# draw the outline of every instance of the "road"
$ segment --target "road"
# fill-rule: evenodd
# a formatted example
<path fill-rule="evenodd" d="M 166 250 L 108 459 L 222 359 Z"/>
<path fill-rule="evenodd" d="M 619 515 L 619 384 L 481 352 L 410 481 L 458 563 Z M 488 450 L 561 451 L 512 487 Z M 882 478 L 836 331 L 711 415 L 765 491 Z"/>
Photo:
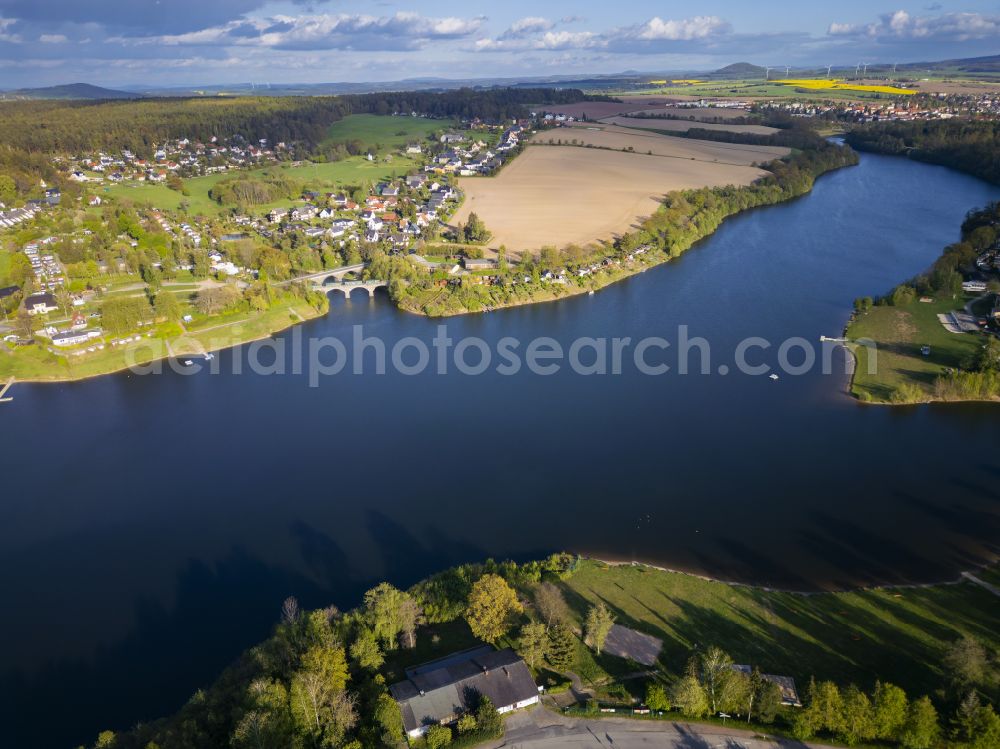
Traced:
<path fill-rule="evenodd" d="M 590 719 L 570 718 L 537 706 L 530 710 L 517 713 L 507 718 L 505 738 L 489 745 L 490 749 L 575 749 L 582 747 L 613 749 L 649 749 L 654 746 L 669 749 L 776 749 L 781 746 L 790 749 L 824 749 L 821 745 L 804 743 L 792 740 L 760 737 L 749 731 L 733 728 L 668 721 L 637 720 L 624 718 Z"/>

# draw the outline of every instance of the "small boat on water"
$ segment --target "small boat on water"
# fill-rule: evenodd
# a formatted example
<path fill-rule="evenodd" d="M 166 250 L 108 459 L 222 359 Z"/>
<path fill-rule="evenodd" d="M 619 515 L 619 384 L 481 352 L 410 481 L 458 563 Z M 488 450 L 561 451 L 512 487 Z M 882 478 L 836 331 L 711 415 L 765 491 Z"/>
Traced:
<path fill-rule="evenodd" d="M 193 364 L 192 360 L 188 359 L 186 361 L 185 359 L 183 363 L 185 366 L 189 366 Z"/>
<path fill-rule="evenodd" d="M 768 377 L 773 381 L 775 381 L 779 379 L 779 375 L 773 373 Z"/>
<path fill-rule="evenodd" d="M 214 358 L 214 354 L 210 352 L 204 355 L 204 360 L 209 361 L 213 360 Z"/>

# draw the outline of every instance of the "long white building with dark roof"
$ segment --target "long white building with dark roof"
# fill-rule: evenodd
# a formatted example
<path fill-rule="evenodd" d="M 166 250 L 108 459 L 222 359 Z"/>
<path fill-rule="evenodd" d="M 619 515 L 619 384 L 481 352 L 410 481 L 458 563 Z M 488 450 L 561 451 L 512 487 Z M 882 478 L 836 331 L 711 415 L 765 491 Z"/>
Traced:
<path fill-rule="evenodd" d="M 411 738 L 421 737 L 433 725 L 445 725 L 455 722 L 463 712 L 474 710 L 480 695 L 488 697 L 501 714 L 539 703 L 539 690 L 523 660 L 510 649 L 499 651 L 484 645 L 406 670 L 407 679 L 390 687 L 390 692 L 401 708 L 405 730 Z"/>

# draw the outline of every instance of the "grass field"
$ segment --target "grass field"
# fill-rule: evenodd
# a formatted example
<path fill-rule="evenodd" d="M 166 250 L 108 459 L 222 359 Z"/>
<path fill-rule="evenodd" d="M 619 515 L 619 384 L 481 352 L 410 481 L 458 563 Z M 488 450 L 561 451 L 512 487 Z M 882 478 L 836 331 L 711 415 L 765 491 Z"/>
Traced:
<path fill-rule="evenodd" d="M 334 162 L 302 164 L 298 166 L 273 166 L 251 171 L 233 171 L 185 180 L 185 185 L 191 195 L 185 196 L 161 184 L 123 183 L 105 189 L 104 195 L 147 203 L 164 210 L 180 210 L 182 203 L 188 203 L 188 213 L 192 215 L 216 215 L 228 211 L 229 207 L 221 206 L 209 197 L 210 189 L 220 181 L 238 175 L 275 173 L 303 181 L 305 187 L 336 189 L 365 182 L 374 182 L 396 176 L 403 176 L 414 168 L 418 162 L 410 157 L 394 156 L 388 164 L 384 160 L 369 161 L 363 157 L 357 156 Z M 282 199 L 275 202 L 252 207 L 250 213 L 263 214 L 274 208 L 290 207 L 299 201 L 293 199 Z"/>
<path fill-rule="evenodd" d="M 433 133 L 447 129 L 455 124 L 452 120 L 385 116 L 365 114 L 349 115 L 332 125 L 327 134 L 327 141 L 339 142 L 355 140 L 361 140 L 366 147 L 397 148 L 412 142 L 423 142 Z"/>
<path fill-rule="evenodd" d="M 738 587 L 644 567 L 610 566 L 588 560 L 562 585 L 568 602 L 581 619 L 590 605 L 602 599 L 617 617 L 617 622 L 664 639 L 661 661 L 671 673 L 680 674 L 693 648 L 717 645 L 730 653 L 737 663 L 756 663 L 766 672 L 792 675 L 803 689 L 811 676 L 870 689 L 877 678 L 898 683 L 912 694 L 931 693 L 943 685 L 940 662 L 947 645 L 964 635 L 972 635 L 993 651 L 1000 646 L 1000 609 L 996 595 L 972 583 L 895 590 L 889 589 L 809 595 L 769 592 L 757 588 Z M 602 670 L 619 674 L 634 667 L 611 656 L 599 656 L 596 661 Z"/>
<path fill-rule="evenodd" d="M 856 346 L 857 364 L 851 392 L 858 397 L 883 402 L 890 400 L 895 390 L 904 384 L 914 385 L 932 396 L 934 380 L 948 368 L 958 368 L 981 346 L 979 334 L 958 334 L 948 332 L 937 319 L 938 314 L 961 308 L 965 301 L 948 299 L 925 303 L 917 301 L 904 307 L 886 306 L 874 307 L 868 312 L 858 316 L 848 328 L 847 335 L 852 339 L 868 338 L 876 342 L 877 348 L 875 374 L 869 374 L 869 352 L 864 346 Z M 930 356 L 923 356 L 919 350 L 925 345 L 931 346 Z"/>
<path fill-rule="evenodd" d="M 648 216 L 658 208 L 658 199 L 670 191 L 711 185 L 748 184 L 765 173 L 756 168 L 573 146 L 531 146 L 496 177 L 461 179 L 460 184 L 467 198 L 453 219 L 457 223 L 464 222 L 474 210 L 493 234 L 488 246 L 496 248 L 503 244 L 511 251 L 536 250 L 548 245 L 560 247 L 573 243 L 583 246 L 631 230 L 640 218 Z"/>

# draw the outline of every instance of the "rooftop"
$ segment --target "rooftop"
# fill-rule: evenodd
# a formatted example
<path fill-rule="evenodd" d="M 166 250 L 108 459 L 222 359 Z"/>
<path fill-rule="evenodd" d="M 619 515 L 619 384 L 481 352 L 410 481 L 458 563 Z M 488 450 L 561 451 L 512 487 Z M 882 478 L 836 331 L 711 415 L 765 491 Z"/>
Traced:
<path fill-rule="evenodd" d="M 538 689 L 525 663 L 510 648 L 499 652 L 485 646 L 454 654 L 439 660 L 411 668 L 406 671 L 407 679 L 390 687 L 390 692 L 400 705 L 406 731 L 411 732 L 424 725 L 450 722 L 463 712 L 474 707 L 480 695 L 488 697 L 497 708 L 506 708 L 538 695 Z"/>

